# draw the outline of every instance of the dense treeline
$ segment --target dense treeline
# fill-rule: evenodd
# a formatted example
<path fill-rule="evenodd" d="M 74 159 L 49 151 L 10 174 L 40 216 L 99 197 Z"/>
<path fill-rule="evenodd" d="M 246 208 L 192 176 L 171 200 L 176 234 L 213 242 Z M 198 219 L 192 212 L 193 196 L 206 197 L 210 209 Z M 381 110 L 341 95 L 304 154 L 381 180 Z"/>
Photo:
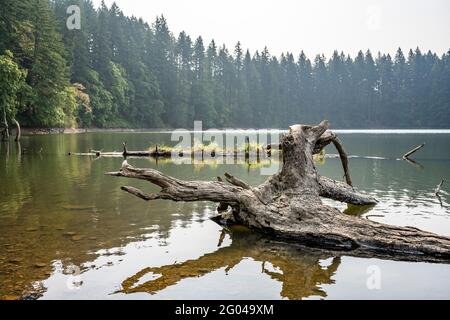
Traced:
<path fill-rule="evenodd" d="M 417 48 L 404 54 L 400 48 L 394 56 L 359 52 L 355 58 L 336 52 L 329 59 L 319 54 L 312 62 L 302 52 L 298 57 L 289 52 L 275 58 L 267 49 L 253 53 L 244 50 L 239 43 L 231 49 L 211 43 L 205 44 L 201 37 L 193 40 L 184 31 L 176 37 L 171 33 L 164 17 L 158 17 L 152 26 L 134 17 L 126 17 L 115 3 L 109 8 L 103 3 L 97 10 L 89 0 L 0 0 L 0 67 L 8 74 L 12 62 L 17 64 L 24 73 L 17 72 L 16 90 L 9 89 L 1 78 L 0 102 L 8 121 L 18 120 L 28 126 L 131 127 L 192 127 L 193 120 L 203 120 L 205 127 L 285 127 L 293 123 L 316 123 L 325 118 L 331 120 L 334 127 L 351 128 L 372 127 L 448 127 L 450 123 L 450 51 L 440 57 L 431 52 L 423 53 Z M 81 30 L 69 30 L 66 26 L 68 6 L 76 4 L 81 8 Z M 13 94 L 15 102 L 5 98 Z"/>

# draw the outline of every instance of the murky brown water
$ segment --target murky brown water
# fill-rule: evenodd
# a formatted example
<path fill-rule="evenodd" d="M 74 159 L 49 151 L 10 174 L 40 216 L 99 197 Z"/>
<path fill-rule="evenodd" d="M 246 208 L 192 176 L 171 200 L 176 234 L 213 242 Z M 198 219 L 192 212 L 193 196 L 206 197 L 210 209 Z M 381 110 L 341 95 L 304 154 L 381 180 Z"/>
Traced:
<path fill-rule="evenodd" d="M 127 184 L 153 191 L 158 190 L 147 183 L 105 176 L 104 172 L 118 169 L 123 159 L 115 158 L 67 157 L 67 151 L 120 150 L 122 141 L 127 141 L 130 150 L 144 149 L 156 143 L 170 143 L 170 135 L 166 133 L 89 133 L 85 134 L 24 137 L 20 148 L 14 143 L 0 144 L 0 297 L 4 299 L 31 298 L 56 299 L 227 299 L 380 298 L 450 298 L 450 265 L 400 262 L 344 256 L 337 257 L 316 249 L 312 250 L 270 239 L 241 228 L 225 230 L 207 218 L 215 212 L 215 205 L 208 203 L 175 203 L 168 201 L 143 202 L 121 191 L 120 186 Z M 450 133 L 369 134 L 345 133 L 340 136 L 349 154 L 361 156 L 350 159 L 354 185 L 379 198 L 380 204 L 371 209 L 353 213 L 369 219 L 399 225 L 408 225 L 450 236 L 450 217 L 448 185 L 444 184 L 440 201 L 432 192 L 442 178 L 450 182 Z M 183 179 L 211 179 L 228 172 L 256 185 L 265 180 L 258 166 L 212 164 L 180 165 L 165 161 L 131 159 L 130 163 L 137 166 L 154 168 Z M 328 159 L 318 167 L 323 174 L 336 178 L 342 177 L 339 159 Z M 422 141 L 428 144 L 415 157 L 420 164 L 412 165 L 395 159 Z M 370 289 L 367 284 L 374 266 L 380 273 L 380 288 Z M 346 206 L 332 203 L 342 209 Z"/>

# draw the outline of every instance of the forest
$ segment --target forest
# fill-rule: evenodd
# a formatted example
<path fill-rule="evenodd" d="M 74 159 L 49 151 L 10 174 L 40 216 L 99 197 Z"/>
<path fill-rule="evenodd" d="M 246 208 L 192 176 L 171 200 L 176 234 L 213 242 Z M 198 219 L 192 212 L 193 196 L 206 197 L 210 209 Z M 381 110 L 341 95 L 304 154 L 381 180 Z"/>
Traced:
<path fill-rule="evenodd" d="M 284 53 L 277 57 L 270 53 L 267 46 L 259 51 L 249 51 L 238 42 L 233 49 L 212 41 L 206 44 L 201 37 L 194 39 L 184 32 L 174 36 L 165 18 L 159 15 L 152 25 L 135 16 L 127 17 L 115 3 L 109 8 L 103 3 L 97 9 L 90 0 L 0 0 L 0 108 L 2 122 L 13 124 L 17 119 L 23 126 L 45 128 L 55 127 L 102 128 L 192 128 L 194 120 L 202 120 L 204 128 L 283 128 L 294 123 L 316 123 L 328 118 L 335 128 L 446 128 L 450 122 L 450 50 L 442 55 L 416 48 L 400 49 L 393 55 L 360 50 L 355 57 L 336 50 L 330 58 L 320 54 L 310 60 L 304 53 Z M 67 29 L 67 7 L 75 4 L 81 8 L 81 29 Z"/>

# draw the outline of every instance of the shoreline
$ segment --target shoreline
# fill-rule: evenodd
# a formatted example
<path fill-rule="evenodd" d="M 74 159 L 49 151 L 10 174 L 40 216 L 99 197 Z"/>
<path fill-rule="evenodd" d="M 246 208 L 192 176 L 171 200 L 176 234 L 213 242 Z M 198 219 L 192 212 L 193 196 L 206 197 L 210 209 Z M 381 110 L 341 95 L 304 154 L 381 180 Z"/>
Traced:
<path fill-rule="evenodd" d="M 108 133 L 109 132 L 113 133 L 116 132 L 127 132 L 134 133 L 132 132 L 153 131 L 169 131 L 172 129 L 140 129 L 118 128 L 112 128 L 108 129 L 104 128 L 30 128 L 24 127 L 26 128 L 21 128 L 21 132 L 23 136 L 44 135 L 67 134 L 76 134 L 102 132 Z M 13 128 L 10 132 L 15 135 L 15 129 Z"/>
<path fill-rule="evenodd" d="M 21 129 L 21 136 L 28 136 L 50 135 L 65 134 L 101 133 L 158 133 L 171 132 L 175 130 L 180 130 L 180 129 L 164 128 L 31 128 L 25 127 Z M 345 134 L 358 133 L 384 133 L 389 134 L 396 133 L 400 134 L 405 133 L 450 133 L 450 128 L 355 128 L 351 129 L 333 129 L 337 133 Z M 287 129 L 267 128 L 262 129 L 248 128 L 225 128 L 223 129 L 208 129 L 215 131 L 223 131 L 227 130 L 234 131 L 243 131 L 248 130 L 255 131 L 262 130 L 287 131 Z M 16 133 L 16 129 L 11 127 L 10 134 L 13 137 Z M 195 132 L 191 129 L 181 129 L 189 132 Z M 206 128 L 203 132 L 208 131 Z"/>

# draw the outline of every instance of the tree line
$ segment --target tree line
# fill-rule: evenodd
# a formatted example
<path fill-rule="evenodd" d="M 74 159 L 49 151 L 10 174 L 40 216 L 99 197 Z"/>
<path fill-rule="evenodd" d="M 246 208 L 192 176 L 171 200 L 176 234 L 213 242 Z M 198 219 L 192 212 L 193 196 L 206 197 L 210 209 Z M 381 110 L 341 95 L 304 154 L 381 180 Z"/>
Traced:
<path fill-rule="evenodd" d="M 359 51 L 355 58 L 337 51 L 328 59 L 322 53 L 311 60 L 302 52 L 297 56 L 287 52 L 276 58 L 267 48 L 253 53 L 243 48 L 239 42 L 231 49 L 212 41 L 206 45 L 201 37 L 193 39 L 183 31 L 176 37 L 170 30 L 164 16 L 158 16 L 152 25 L 134 16 L 127 17 L 115 3 L 110 8 L 103 3 L 96 9 L 90 0 L 0 0 L 0 107 L 7 122 L 18 121 L 26 126 L 43 127 L 93 127 L 192 128 L 194 120 L 203 120 L 204 127 L 283 128 L 294 123 L 317 123 L 323 119 L 329 119 L 335 128 L 401 128 L 448 127 L 450 123 L 450 50 L 441 56 L 429 51 L 424 53 L 418 48 L 405 53 L 399 48 L 395 55 Z M 81 29 L 69 30 L 66 25 L 68 7 L 74 4 L 81 8 Z"/>

